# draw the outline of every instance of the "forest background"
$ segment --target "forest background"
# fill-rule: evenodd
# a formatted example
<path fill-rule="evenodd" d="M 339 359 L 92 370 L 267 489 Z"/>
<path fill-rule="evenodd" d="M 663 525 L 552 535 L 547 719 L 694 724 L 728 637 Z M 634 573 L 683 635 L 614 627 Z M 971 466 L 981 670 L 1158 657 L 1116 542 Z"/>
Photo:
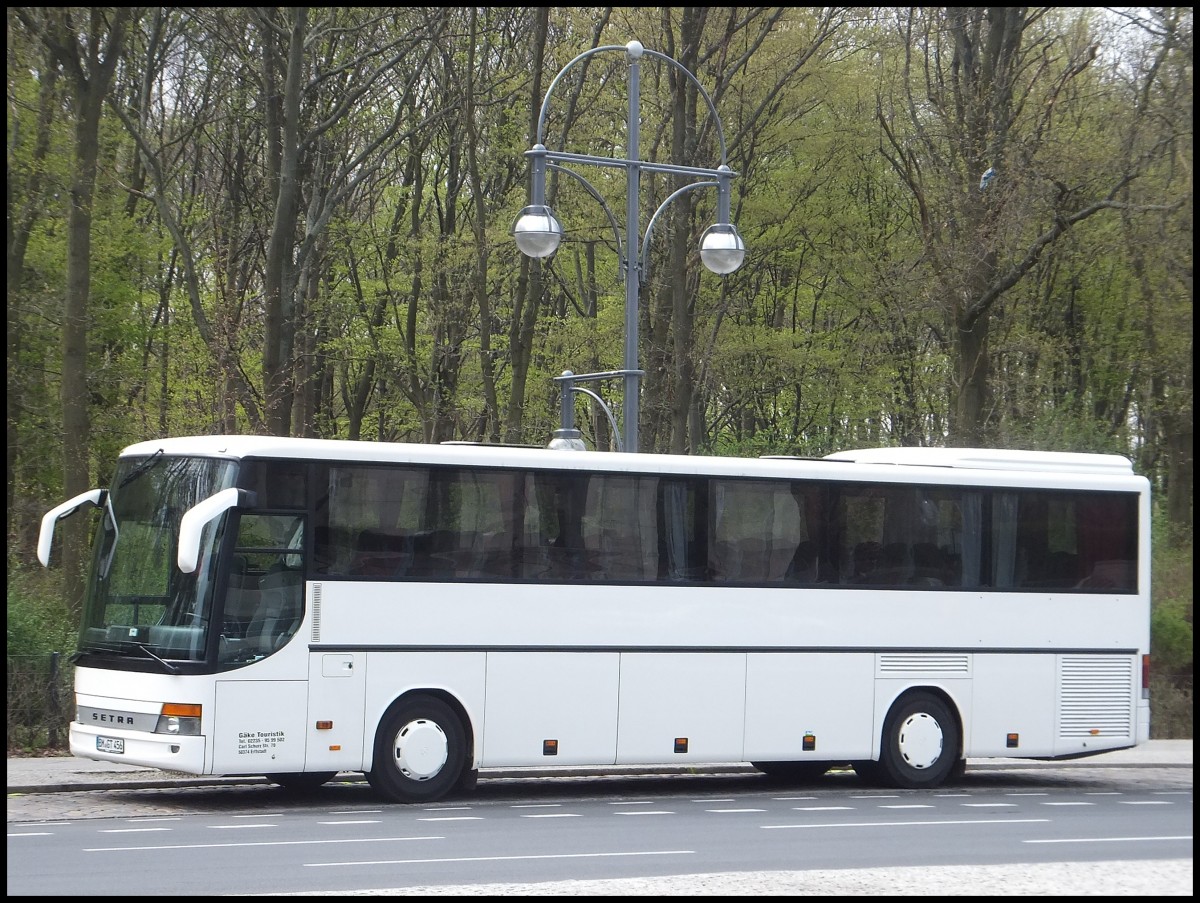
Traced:
<path fill-rule="evenodd" d="M 424 442 L 467 440 L 544 445 L 559 419 L 556 375 L 621 369 L 625 297 L 612 222 L 579 182 L 550 173 L 546 198 L 568 230 L 561 249 L 546 262 L 522 257 L 509 234 L 531 191 L 527 158 L 553 77 L 584 50 L 637 40 L 688 68 L 712 96 L 733 171 L 732 216 L 749 249 L 743 267 L 725 278 L 706 273 L 696 251 L 701 231 L 715 220 L 715 191 L 689 191 L 668 205 L 646 249 L 647 277 L 640 291 L 641 451 L 819 456 L 841 449 L 876 445 L 1017 447 L 1126 454 L 1155 487 L 1154 659 L 1156 736 L 1192 736 L 1192 12 L 1190 8 L 479 7 L 475 8 L 8 8 L 7 116 L 8 642 L 11 681 L 13 656 L 72 649 L 87 536 L 86 517 L 65 520 L 63 557 L 49 573 L 33 567 L 38 521 L 53 504 L 108 480 L 121 447 L 151 437 L 227 432 Z M 628 60 L 619 52 L 593 55 L 557 86 L 545 122 L 551 150 L 624 158 Z M 641 62 L 641 159 L 710 169 L 720 162 L 717 126 L 693 83 L 660 61 Z M 591 448 L 615 447 L 604 411 L 582 395 L 576 421 Z M 642 225 L 687 179 L 647 173 L 641 181 Z M 624 209 L 624 170 L 585 174 L 610 209 Z"/>

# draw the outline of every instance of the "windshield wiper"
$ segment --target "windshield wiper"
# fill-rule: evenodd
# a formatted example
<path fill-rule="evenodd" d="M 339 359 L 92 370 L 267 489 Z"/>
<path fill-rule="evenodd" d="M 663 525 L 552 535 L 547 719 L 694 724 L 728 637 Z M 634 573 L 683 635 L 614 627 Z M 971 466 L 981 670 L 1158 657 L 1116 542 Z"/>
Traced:
<path fill-rule="evenodd" d="M 153 466 L 158 458 L 164 454 L 163 450 L 160 448 L 123 478 L 117 488 L 122 488 L 137 479 Z"/>
<path fill-rule="evenodd" d="M 149 657 L 160 663 L 169 673 L 178 675 L 182 672 L 174 665 L 157 655 L 144 645 L 134 643 L 134 647 Z"/>

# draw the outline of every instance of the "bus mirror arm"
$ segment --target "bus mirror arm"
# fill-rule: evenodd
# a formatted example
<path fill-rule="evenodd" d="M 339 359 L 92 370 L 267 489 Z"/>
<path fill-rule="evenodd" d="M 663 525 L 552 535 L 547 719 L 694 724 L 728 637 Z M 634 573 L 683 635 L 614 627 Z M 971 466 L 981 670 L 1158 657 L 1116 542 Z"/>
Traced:
<path fill-rule="evenodd" d="M 228 488 L 204 500 L 187 511 L 183 516 L 180 523 L 177 558 L 178 568 L 184 573 L 194 573 L 199 562 L 201 535 L 205 526 L 231 508 L 245 508 L 254 506 L 255 497 L 254 493 L 234 488 Z"/>
<path fill-rule="evenodd" d="M 101 507 L 105 502 L 108 492 L 103 489 L 91 489 L 59 505 L 43 516 L 40 529 L 37 553 L 38 560 L 43 566 L 48 567 L 55 526 L 59 520 L 69 516 L 84 506 Z"/>

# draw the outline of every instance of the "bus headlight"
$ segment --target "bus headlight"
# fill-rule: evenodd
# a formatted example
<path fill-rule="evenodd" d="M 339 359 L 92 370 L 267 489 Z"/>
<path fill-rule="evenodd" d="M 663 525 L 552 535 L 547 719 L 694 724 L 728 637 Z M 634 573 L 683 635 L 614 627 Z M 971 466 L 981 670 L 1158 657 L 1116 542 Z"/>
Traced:
<path fill-rule="evenodd" d="M 165 703 L 163 707 L 154 732 L 160 734 L 170 734 L 180 736 L 198 736 L 201 732 L 201 706 L 197 704 L 183 704 Z"/>

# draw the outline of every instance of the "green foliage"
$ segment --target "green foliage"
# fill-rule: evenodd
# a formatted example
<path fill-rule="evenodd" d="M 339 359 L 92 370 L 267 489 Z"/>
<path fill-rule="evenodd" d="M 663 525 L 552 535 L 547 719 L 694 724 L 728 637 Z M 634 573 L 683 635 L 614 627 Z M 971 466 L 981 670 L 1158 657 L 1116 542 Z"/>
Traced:
<path fill-rule="evenodd" d="M 1193 617 L 1194 579 L 1193 570 L 1194 548 L 1190 535 L 1185 539 L 1170 535 L 1175 529 L 1164 516 L 1156 516 L 1154 526 L 1151 632 L 1151 718 L 1152 736 L 1156 738 L 1189 738 L 1193 736 L 1194 648 L 1194 622 Z"/>
<path fill-rule="evenodd" d="M 10 553 L 7 594 L 6 746 L 9 754 L 26 755 L 64 746 L 71 702 L 72 672 L 68 657 L 75 647 L 78 625 L 62 600 L 61 583 L 56 572 L 24 569 L 14 564 Z"/>
<path fill-rule="evenodd" d="M 996 444 L 1001 447 L 1050 451 L 1065 451 L 1123 455 L 1132 458 L 1134 451 L 1127 443 L 1127 436 L 1114 436 L 1105 423 L 1098 421 L 1077 405 L 1066 404 L 1061 407 L 1032 413 L 1028 419 L 1005 422 Z"/>
<path fill-rule="evenodd" d="M 118 449 L 137 439 L 254 428 L 247 408 L 263 404 L 266 352 L 278 351 L 295 389 L 296 433 L 383 439 L 469 438 L 519 422 L 518 440 L 541 445 L 559 417 L 555 375 L 623 366 L 624 295 L 609 217 L 577 180 L 551 171 L 547 196 L 569 233 L 557 255 L 536 268 L 520 257 L 508 233 L 517 210 L 529 202 L 529 134 L 554 75 L 586 49 L 629 41 L 678 57 L 685 48 L 684 22 L 697 23 L 695 74 L 715 102 L 732 170 L 731 216 L 748 243 L 741 270 L 718 280 L 699 266 L 694 242 L 716 214 L 716 192 L 706 188 L 680 196 L 656 223 L 640 310 L 644 421 L 658 417 L 682 394 L 679 373 L 695 373 L 688 447 L 723 454 L 824 454 L 851 446 L 948 443 L 960 382 L 951 309 L 977 264 L 995 254 L 998 277 L 1026 259 L 1037 264 L 998 292 L 989 316 L 989 442 L 1002 446 L 1134 454 L 1156 486 L 1190 432 L 1192 405 L 1192 12 L 1183 8 L 1146 9 L 1142 22 L 1078 7 L 1049 10 L 1013 41 L 1025 60 L 1010 114 L 973 118 L 979 129 L 1006 128 L 997 181 L 981 196 L 974 138 L 939 92 L 939 66 L 961 59 L 942 8 L 758 8 L 736 16 L 714 8 L 549 8 L 545 47 L 535 45 L 543 8 L 412 8 L 383 18 L 362 7 L 312 9 L 298 83 L 329 88 L 300 95 L 297 168 L 282 174 L 276 109 L 258 99 L 283 87 L 286 53 L 264 70 L 271 30 L 244 8 L 147 8 L 135 23 L 101 122 L 99 180 L 94 200 L 87 370 L 94 484 L 105 482 Z M 9 287 L 10 543 L 28 558 L 41 513 L 62 495 L 60 372 L 74 117 L 61 74 L 50 97 L 44 46 L 10 10 L 8 156 L 13 227 L 28 228 L 28 250 Z M 627 148 L 627 59 L 605 52 L 567 73 L 547 109 L 545 142 L 555 151 L 622 158 Z M 705 103 L 689 98 L 686 159 L 673 159 L 673 70 L 648 56 L 641 61 L 641 159 L 699 167 L 715 165 L 719 144 Z M 289 299 L 295 342 L 269 346 L 263 272 L 274 226 L 289 260 L 311 280 Z M 618 167 L 576 167 L 624 226 L 627 174 Z M 643 171 L 639 228 L 685 179 Z M 690 210 L 684 293 L 673 298 L 674 213 Z M 1159 654 L 1185 644 L 1178 608 L 1167 602 L 1157 616 Z M 300 191 L 295 221 L 274 223 L 283 182 Z M 146 55 L 154 30 L 172 35 L 172 54 Z M 979 83 L 958 100 L 982 103 L 1002 86 Z M 1048 245 L 1037 243 L 1053 227 L 1094 206 Z M 198 310 L 184 288 L 185 262 L 197 278 Z M 142 155 L 115 109 L 126 110 L 142 138 Z M 276 7 L 264 15 L 283 33 L 289 10 Z M 41 157 L 35 139 L 44 110 L 49 140 Z M 132 103 L 145 85 L 156 85 L 155 103 Z M 182 231 L 170 232 L 158 198 Z"/>
<path fill-rule="evenodd" d="M 79 626 L 63 601 L 58 572 L 39 568 L 35 570 L 15 565 L 10 561 L 8 572 L 7 599 L 7 656 L 43 656 L 52 652 L 69 653 L 74 650 Z"/>
<path fill-rule="evenodd" d="M 1180 547 L 1163 541 L 1156 541 L 1153 570 L 1153 601 L 1151 650 L 1155 669 L 1175 675 L 1186 675 L 1190 681 L 1193 670 L 1193 547 L 1190 542 Z M 1158 535 L 1164 533 L 1166 526 L 1160 517 L 1156 525 Z"/>

